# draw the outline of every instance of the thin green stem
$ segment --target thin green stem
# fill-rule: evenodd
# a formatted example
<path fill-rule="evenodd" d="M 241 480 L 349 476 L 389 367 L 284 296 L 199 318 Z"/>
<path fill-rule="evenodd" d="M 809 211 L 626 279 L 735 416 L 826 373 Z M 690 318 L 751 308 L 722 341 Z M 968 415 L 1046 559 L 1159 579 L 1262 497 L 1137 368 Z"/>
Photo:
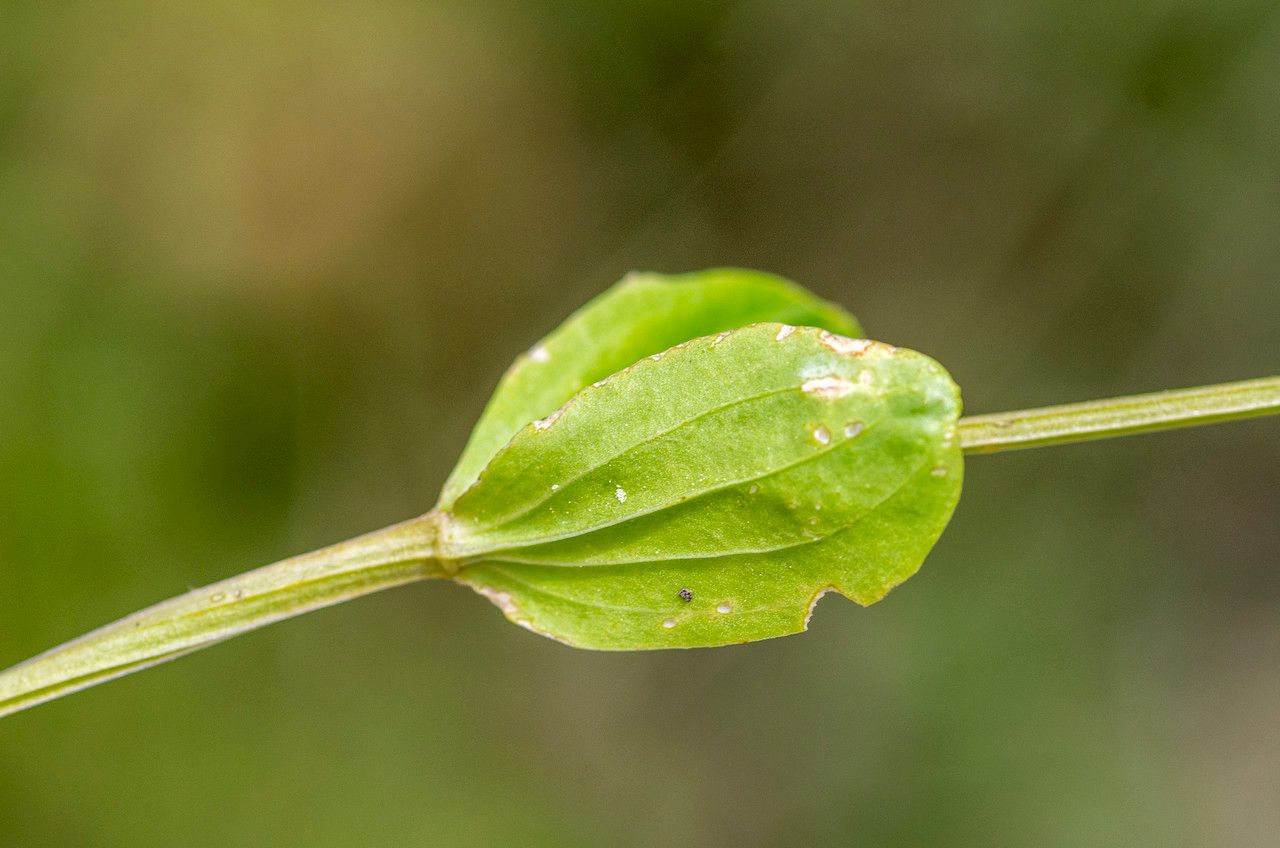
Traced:
<path fill-rule="evenodd" d="M 370 593 L 427 578 L 447 576 L 446 568 L 436 560 L 437 524 L 435 513 L 243 574 L 147 608 L 0 673 L 0 717 L 79 690 L 178 657 L 275 622 Z"/>
<path fill-rule="evenodd" d="M 0 673 L 0 717 L 186 654 L 271 623 L 380 590 L 428 578 L 450 576 L 450 567 L 439 559 L 439 514 L 435 513 L 243 574 L 148 608 Z M 1236 383 L 966 418 L 960 422 L 960 441 L 966 453 L 982 453 L 1094 439 L 1280 413 L 1280 376 Z"/>
<path fill-rule="evenodd" d="M 965 453 L 977 454 L 1083 441 L 1199 425 L 1280 413 L 1280 376 L 1245 381 L 1027 410 L 967 417 L 960 421 L 958 434 Z"/>

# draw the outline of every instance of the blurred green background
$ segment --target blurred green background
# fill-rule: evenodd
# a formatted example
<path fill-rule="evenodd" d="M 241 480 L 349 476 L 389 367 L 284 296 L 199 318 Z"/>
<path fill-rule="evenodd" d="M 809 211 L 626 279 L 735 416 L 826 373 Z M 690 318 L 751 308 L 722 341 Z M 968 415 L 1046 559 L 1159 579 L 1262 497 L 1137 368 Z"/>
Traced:
<path fill-rule="evenodd" d="M 852 307 L 875 337 L 927 351 L 950 367 L 974 412 L 1280 373 L 1280 16 L 1266 0 L 928 3 L 768 2 L 203 3 L 194 8 L 145 0 L 115 4 L 4 2 L 0 26 L 0 667 L 185 589 L 427 510 L 503 367 L 569 311 L 632 268 L 674 271 L 731 263 L 777 271 Z M 629 655 L 578 653 L 509 625 L 487 602 L 458 587 L 422 584 L 334 608 L 0 722 L 0 846 L 809 845 L 1274 845 L 1280 818 L 1280 428 L 1260 422 L 972 460 L 957 518 L 920 575 L 870 610 L 828 597 L 806 635 L 732 649 Z"/>

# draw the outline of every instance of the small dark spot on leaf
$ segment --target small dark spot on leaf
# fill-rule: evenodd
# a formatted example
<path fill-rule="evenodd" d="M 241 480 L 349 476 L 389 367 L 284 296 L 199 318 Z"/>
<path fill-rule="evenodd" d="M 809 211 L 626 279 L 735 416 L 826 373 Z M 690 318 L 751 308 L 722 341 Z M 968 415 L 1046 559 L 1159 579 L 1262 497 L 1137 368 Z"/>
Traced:
<path fill-rule="evenodd" d="M 686 587 L 680 589 L 678 593 L 679 596 L 683 601 L 688 602 L 693 599 L 693 591 Z"/>

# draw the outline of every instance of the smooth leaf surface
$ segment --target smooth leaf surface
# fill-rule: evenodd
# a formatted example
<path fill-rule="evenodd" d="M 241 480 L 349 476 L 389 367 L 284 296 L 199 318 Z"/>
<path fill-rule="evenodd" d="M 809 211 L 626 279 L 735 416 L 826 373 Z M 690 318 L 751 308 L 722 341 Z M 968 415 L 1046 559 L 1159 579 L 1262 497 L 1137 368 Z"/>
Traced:
<path fill-rule="evenodd" d="M 869 605 L 915 571 L 946 525 L 959 495 L 963 470 L 956 430 L 960 392 L 940 365 L 922 354 L 808 328 L 762 323 L 679 344 L 577 394 L 556 412 L 521 429 L 449 511 L 441 536 L 442 553 L 460 579 L 494 600 L 513 621 L 576 646 L 609 649 L 710 646 L 778 636 L 804 629 L 813 601 L 829 588 Z"/>
<path fill-rule="evenodd" d="M 724 268 L 677 275 L 633 273 L 571 315 L 564 323 L 515 361 L 498 385 L 442 491 L 439 507 L 449 507 L 476 478 L 483 467 L 523 426 L 550 413 L 582 389 L 645 358 L 687 340 L 759 322 L 776 322 L 817 327 L 848 336 L 862 335 L 857 321 L 839 306 L 823 300 L 787 280 L 758 271 Z"/>

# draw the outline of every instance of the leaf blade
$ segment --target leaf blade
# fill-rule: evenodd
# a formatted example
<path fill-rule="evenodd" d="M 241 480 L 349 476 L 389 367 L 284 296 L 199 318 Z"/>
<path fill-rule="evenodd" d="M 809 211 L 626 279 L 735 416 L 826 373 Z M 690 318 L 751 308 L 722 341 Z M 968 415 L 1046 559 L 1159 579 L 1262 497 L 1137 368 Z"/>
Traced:
<path fill-rule="evenodd" d="M 756 325 L 679 346 L 576 395 L 552 421 L 524 428 L 455 504 L 442 536 L 443 555 L 460 563 L 457 578 L 495 600 L 515 622 L 578 647 L 613 649 L 707 646 L 766 638 L 802 630 L 813 598 L 828 588 L 870 604 L 915 571 L 945 525 L 958 498 L 963 470 L 955 429 L 960 407 L 958 391 L 939 364 L 917 353 L 804 328 Z M 680 598 L 681 588 L 692 588 L 693 601 Z"/>

